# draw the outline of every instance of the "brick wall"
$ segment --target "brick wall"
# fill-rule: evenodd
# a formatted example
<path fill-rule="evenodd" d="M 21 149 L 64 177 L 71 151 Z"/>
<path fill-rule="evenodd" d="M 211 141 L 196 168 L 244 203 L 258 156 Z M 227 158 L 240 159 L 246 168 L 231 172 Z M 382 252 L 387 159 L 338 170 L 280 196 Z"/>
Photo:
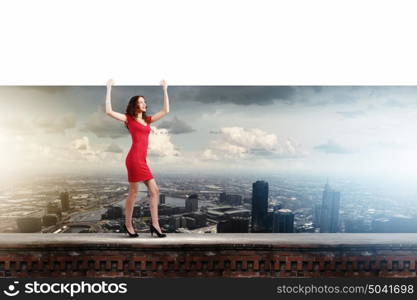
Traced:
<path fill-rule="evenodd" d="M 126 238 L 119 234 L 0 234 L 0 277 L 7 277 L 416 277 L 417 247 L 417 234 L 234 234 L 215 234 L 211 235 L 185 234 L 170 234 L 167 238 L 161 239 L 148 237 Z"/>

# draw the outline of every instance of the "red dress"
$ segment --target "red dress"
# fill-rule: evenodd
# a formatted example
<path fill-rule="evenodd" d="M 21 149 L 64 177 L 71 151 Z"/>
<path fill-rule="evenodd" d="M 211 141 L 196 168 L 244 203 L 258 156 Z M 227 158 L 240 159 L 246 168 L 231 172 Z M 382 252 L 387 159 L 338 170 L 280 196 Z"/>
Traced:
<path fill-rule="evenodd" d="M 125 114 L 127 118 L 126 123 L 129 129 L 132 139 L 132 144 L 129 152 L 126 157 L 125 164 L 127 168 L 129 182 L 136 182 L 145 181 L 153 178 L 152 173 L 151 173 L 146 161 L 148 145 L 148 139 L 151 128 L 150 129 L 151 116 L 148 116 L 146 120 L 147 125 L 146 126 L 133 119 L 129 114 Z"/>

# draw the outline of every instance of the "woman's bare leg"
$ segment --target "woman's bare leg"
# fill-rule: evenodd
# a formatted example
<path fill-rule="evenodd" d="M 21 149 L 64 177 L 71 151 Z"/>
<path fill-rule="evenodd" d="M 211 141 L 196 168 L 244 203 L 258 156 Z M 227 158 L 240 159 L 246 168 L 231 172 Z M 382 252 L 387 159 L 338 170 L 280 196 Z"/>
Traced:
<path fill-rule="evenodd" d="M 150 205 L 151 219 L 152 225 L 160 232 L 162 232 L 159 225 L 158 214 L 159 193 L 159 189 L 154 178 L 151 179 L 144 182 L 148 189 L 150 197 L 149 204 Z"/>
<path fill-rule="evenodd" d="M 134 233 L 135 231 L 132 225 L 132 219 L 134 203 L 137 196 L 139 187 L 139 183 L 137 182 L 129 182 L 129 190 L 127 199 L 125 203 L 125 224 L 129 232 Z"/>

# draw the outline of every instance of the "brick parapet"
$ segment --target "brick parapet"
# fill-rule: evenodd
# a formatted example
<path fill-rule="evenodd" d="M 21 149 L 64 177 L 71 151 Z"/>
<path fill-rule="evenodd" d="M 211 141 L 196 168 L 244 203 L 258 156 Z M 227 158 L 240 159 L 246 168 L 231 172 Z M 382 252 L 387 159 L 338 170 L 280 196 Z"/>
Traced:
<path fill-rule="evenodd" d="M 168 238 L 160 239 L 146 236 L 132 239 L 116 233 L 104 234 L 25 234 L 0 234 L 0 277 L 7 277 L 416 277 L 417 249 L 417 234 L 247 234 L 169 234 Z"/>

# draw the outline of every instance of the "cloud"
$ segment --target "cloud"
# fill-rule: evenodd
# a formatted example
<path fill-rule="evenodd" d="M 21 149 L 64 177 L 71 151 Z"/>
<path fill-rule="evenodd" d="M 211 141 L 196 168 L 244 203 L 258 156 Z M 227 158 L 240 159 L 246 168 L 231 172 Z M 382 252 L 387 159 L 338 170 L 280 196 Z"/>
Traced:
<path fill-rule="evenodd" d="M 294 86 L 294 95 L 292 98 L 292 103 L 299 103 L 308 106 L 312 106 L 343 105 L 347 104 L 352 105 L 356 104 L 364 98 L 369 99 L 375 97 L 375 87 L 369 86 Z"/>
<path fill-rule="evenodd" d="M 180 152 L 176 149 L 174 145 L 171 141 L 171 137 L 168 133 L 167 129 L 159 129 L 151 126 L 151 132 L 149 138 L 148 150 L 148 155 L 157 157 L 166 158 L 174 158 L 180 156 Z"/>
<path fill-rule="evenodd" d="M 109 163 L 115 162 L 119 163 L 120 161 L 119 157 L 114 155 L 122 152 L 116 152 L 119 146 L 115 144 L 111 144 L 110 146 L 100 145 L 91 145 L 90 140 L 87 136 L 81 136 L 83 137 L 73 139 L 67 146 L 56 146 L 54 150 L 61 155 L 60 159 L 68 161 L 82 161 L 99 163 L 102 165 Z M 110 147 L 112 151 L 108 151 Z"/>
<path fill-rule="evenodd" d="M 91 149 L 88 137 L 84 136 L 83 137 L 73 140 L 70 144 L 72 149 L 83 152 L 84 151 L 90 151 Z"/>
<path fill-rule="evenodd" d="M 337 113 L 341 115 L 346 118 L 356 118 L 364 115 L 365 113 L 365 112 L 358 110 L 354 111 L 338 111 Z"/>
<path fill-rule="evenodd" d="M 12 118 L 6 118 L 0 121 L 0 127 L 2 128 L 20 135 L 34 135 L 38 133 L 40 129 L 46 133 L 57 133 L 64 134 L 67 129 L 75 128 L 77 121 L 75 115 L 71 113 L 69 113 L 57 116 L 40 117 L 29 119 L 20 118 L 17 114 Z"/>
<path fill-rule="evenodd" d="M 334 140 L 329 139 L 326 144 L 324 144 L 318 145 L 314 147 L 315 150 L 329 154 L 348 154 L 352 153 L 352 151 L 340 145 L 333 141 Z"/>
<path fill-rule="evenodd" d="M 64 134 L 67 129 L 75 128 L 76 124 L 76 118 L 74 114 L 70 113 L 67 114 L 63 115 L 62 115 L 39 118 L 37 118 L 34 122 L 37 127 L 40 128 L 44 129 L 46 133 L 59 133 Z"/>
<path fill-rule="evenodd" d="M 106 115 L 101 106 L 98 111 L 94 112 L 81 130 L 87 132 L 93 132 L 97 137 L 104 138 L 116 138 L 130 136 L 129 132 L 121 121 L 118 121 Z M 151 125 L 151 132 L 149 136 L 148 155 L 163 158 L 170 158 L 180 156 L 180 152 L 175 147 L 171 141 L 171 138 L 167 129 L 163 128 L 159 129 Z M 113 143 L 107 147 L 104 151 L 105 152 L 121 153 L 122 151 L 119 146 Z M 100 110 L 103 110 L 101 113 Z"/>
<path fill-rule="evenodd" d="M 386 107 L 387 106 L 392 107 L 405 107 L 408 106 L 404 103 L 394 99 L 390 99 L 385 102 Z"/>
<path fill-rule="evenodd" d="M 31 143 L 28 144 L 28 158 L 38 163 L 45 161 L 52 165 L 58 163 L 65 165 L 69 163 L 80 162 L 98 162 L 102 163 L 105 156 L 104 152 L 102 151 L 100 147 L 92 147 L 89 139 L 86 135 L 81 137 L 76 138 L 63 145 Z"/>
<path fill-rule="evenodd" d="M 23 135 L 34 135 L 37 133 L 35 129 L 37 129 L 33 126 L 33 122 L 16 116 L 12 118 L 8 118 L 0 119 L 0 125 L 1 129 L 6 129 L 4 130 L 10 131 L 16 134 Z"/>
<path fill-rule="evenodd" d="M 405 149 L 409 147 L 405 142 L 401 141 L 379 141 L 377 142 L 369 143 L 368 146 L 373 148 L 382 149 L 389 149 L 400 150 Z"/>
<path fill-rule="evenodd" d="M 206 104 L 210 104 L 217 103 L 221 104 L 254 105 L 270 105 L 277 101 L 290 102 L 295 90 L 292 86 L 170 86 L 168 94 L 174 109 L 176 103 L 190 102 L 198 102 Z M 163 96 L 162 89 L 158 86 L 129 87 L 115 86 L 113 90 L 115 99 L 124 99 L 124 104 L 115 103 L 115 109 L 124 109 L 130 97 L 134 95 L 144 95 L 147 103 L 151 111 L 155 111 L 155 107 L 161 108 L 163 104 Z"/>
<path fill-rule="evenodd" d="M 109 145 L 104 152 L 120 153 L 124 153 L 123 152 L 122 148 L 118 145 L 114 143 L 113 143 Z"/>
<path fill-rule="evenodd" d="M 205 149 L 202 154 L 201 157 L 204 160 L 219 160 L 219 158 L 214 152 L 214 150 L 210 149 Z"/>
<path fill-rule="evenodd" d="M 221 131 L 219 130 L 215 131 L 211 130 L 208 132 L 211 134 L 221 134 Z"/>
<path fill-rule="evenodd" d="M 34 143 L 30 143 L 27 145 L 27 149 L 30 155 L 28 156 L 32 155 L 32 158 L 37 159 L 41 156 L 52 158 L 53 150 L 53 146 L 47 145 L 43 145 Z"/>
<path fill-rule="evenodd" d="M 206 160 L 234 159 L 267 158 L 275 159 L 292 158 L 300 158 L 308 154 L 301 150 L 300 146 L 295 143 L 290 139 L 280 142 L 275 134 L 268 133 L 256 128 L 251 129 L 247 129 L 239 127 L 226 127 L 220 129 L 220 136 L 211 142 L 208 148 L 203 151 L 201 155 L 201 159 Z"/>
<path fill-rule="evenodd" d="M 129 133 L 127 129 L 122 122 L 115 119 L 105 114 L 105 112 L 95 111 L 89 118 L 84 127 L 79 130 L 82 132 L 90 132 L 94 133 L 97 137 L 102 138 L 111 138 L 113 139 L 129 135 Z"/>
<path fill-rule="evenodd" d="M 49 94 L 54 94 L 61 93 L 70 88 L 72 88 L 68 86 L 20 86 L 17 88 L 23 91 L 34 91 L 41 92 Z"/>
<path fill-rule="evenodd" d="M 231 103 L 239 105 L 272 105 L 276 100 L 287 101 L 293 96 L 294 90 L 292 86 L 208 86 L 198 86 L 191 88 L 182 88 L 183 97 L 191 99 L 194 101 L 201 102 L 206 104 L 215 103 Z"/>
<path fill-rule="evenodd" d="M 170 134 L 178 134 L 189 133 L 195 131 L 190 125 L 183 121 L 184 120 L 179 119 L 175 116 L 172 120 L 162 121 L 158 127 L 159 128 L 164 128 L 168 130 Z"/>

